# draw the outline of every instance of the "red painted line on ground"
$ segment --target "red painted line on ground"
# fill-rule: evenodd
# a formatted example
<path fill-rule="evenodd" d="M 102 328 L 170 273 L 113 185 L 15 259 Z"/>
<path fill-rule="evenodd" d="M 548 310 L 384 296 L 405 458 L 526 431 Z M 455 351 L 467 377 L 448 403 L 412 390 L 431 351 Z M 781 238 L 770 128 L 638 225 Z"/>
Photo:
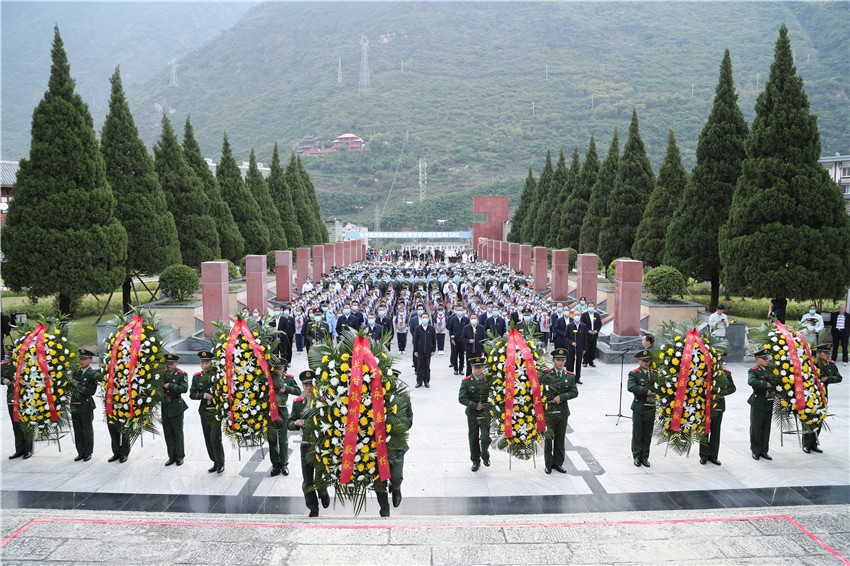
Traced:
<path fill-rule="evenodd" d="M 786 520 L 844 563 L 850 566 L 850 561 L 825 543 L 818 537 L 788 515 L 768 515 L 766 516 L 753 516 L 714 518 L 656 520 L 547 523 L 509 523 L 450 525 L 334 525 L 312 524 L 238 523 L 181 521 L 150 521 L 72 518 L 35 518 L 7 537 L 0 542 L 0 548 L 22 534 L 37 523 L 74 523 L 132 525 L 206 526 L 223 527 L 295 528 L 352 530 L 399 529 L 411 530 L 426 529 L 512 528 L 578 527 L 584 526 L 645 525 L 657 525 L 691 523 L 736 522 L 754 520 Z"/>

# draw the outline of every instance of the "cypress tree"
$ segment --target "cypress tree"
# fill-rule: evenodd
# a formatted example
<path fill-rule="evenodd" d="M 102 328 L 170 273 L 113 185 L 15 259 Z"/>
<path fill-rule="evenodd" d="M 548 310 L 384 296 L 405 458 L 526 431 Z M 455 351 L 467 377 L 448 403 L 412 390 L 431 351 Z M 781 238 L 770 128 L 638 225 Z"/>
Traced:
<path fill-rule="evenodd" d="M 127 232 L 128 241 L 125 279 L 123 284 L 122 311 L 129 312 L 131 307 L 131 277 L 143 274 L 157 274 L 170 265 L 181 263 L 181 252 L 174 219 L 167 206 L 166 198 L 154 169 L 153 161 L 139 135 L 123 91 L 120 71 L 118 66 L 110 80 L 112 89 L 108 112 L 103 126 L 100 146 L 106 168 L 106 175 L 116 200 L 115 214 Z"/>
<path fill-rule="evenodd" d="M 797 76 L 786 26 L 782 24 L 768 81 L 756 102 L 756 114 L 746 145 L 746 155 L 733 197 L 728 221 L 721 229 L 719 237 L 723 281 L 733 293 L 746 291 L 753 296 L 801 299 L 838 298 L 843 295 L 850 280 L 850 221 L 844 207 L 842 191 L 818 162 L 821 150 L 816 116 L 809 113 L 809 105 L 802 78 Z"/>
<path fill-rule="evenodd" d="M 316 244 L 322 244 L 327 242 L 329 235 L 326 226 L 321 217 L 321 213 L 315 189 L 308 172 L 303 166 L 300 156 L 296 156 L 296 160 L 298 167 L 299 174 L 305 187 L 305 193 L 313 213 L 314 227 L 314 232 L 317 238 Z"/>
<path fill-rule="evenodd" d="M 245 185 L 254 197 L 262 213 L 262 219 L 269 231 L 270 250 L 286 250 L 287 244 L 285 234 L 278 209 L 272 199 L 266 182 L 258 168 L 254 151 L 252 147 L 249 159 L 249 165 Z"/>
<path fill-rule="evenodd" d="M 165 113 L 163 113 L 161 138 L 154 146 L 154 164 L 166 197 L 168 208 L 172 212 L 177 229 L 183 263 L 198 270 L 202 262 L 215 260 L 221 257 L 221 253 L 215 221 L 209 213 L 210 203 L 201 181 L 186 161 L 173 129 Z"/>
<path fill-rule="evenodd" d="M 234 220 L 239 228 L 245 243 L 244 251 L 246 255 L 266 254 L 270 249 L 270 239 L 269 230 L 263 222 L 261 210 L 253 195 L 246 187 L 237 164 L 233 157 L 226 132 L 223 137 L 222 156 L 216 171 L 216 176 L 224 198 L 230 207 Z"/>
<path fill-rule="evenodd" d="M 679 149 L 672 128 L 668 134 L 667 152 L 664 161 L 659 170 L 657 181 L 637 230 L 635 242 L 632 247 L 632 257 L 642 261 L 650 267 L 656 267 L 662 264 L 664 260 L 666 233 L 678 205 L 688 179 L 688 175 L 682 163 Z"/>
<path fill-rule="evenodd" d="M 186 160 L 201 180 L 210 202 L 210 214 L 214 219 L 218 235 L 222 258 L 238 263 L 244 255 L 244 240 L 234 220 L 229 206 L 223 197 L 217 180 L 204 159 L 199 146 L 194 137 L 193 130 L 189 117 L 187 117 L 184 128 L 183 151 Z"/>
<path fill-rule="evenodd" d="M 618 131 L 616 127 L 607 155 L 600 168 L 599 173 L 591 190 L 588 209 L 582 224 L 579 246 L 580 253 L 598 253 L 599 245 L 599 238 L 604 220 L 608 217 L 608 201 L 614 185 L 619 164 L 619 150 Z M 601 257 L 607 266 L 613 258 Z"/>
<path fill-rule="evenodd" d="M 580 180 L 580 168 L 581 170 L 580 158 L 577 147 L 574 147 L 571 163 L 566 176 L 566 187 L 563 193 L 568 196 L 558 203 L 551 228 L 554 234 L 552 240 L 555 248 L 563 249 L 571 246 L 565 238 L 565 231 L 564 227 L 565 223 L 573 221 L 567 208 L 567 202 L 572 195 L 578 190 L 578 184 Z"/>
<path fill-rule="evenodd" d="M 559 210 L 563 202 L 565 202 L 568 196 L 569 185 L 569 174 L 566 163 L 563 147 L 560 151 L 557 165 L 555 169 L 553 181 L 553 188 L 550 193 L 541 212 L 546 213 L 546 217 L 541 219 L 540 224 L 545 230 L 545 237 L 542 241 L 545 246 L 551 248 L 558 248 L 559 224 Z"/>
<path fill-rule="evenodd" d="M 654 175 L 640 135 L 637 113 L 634 109 L 629 131 L 629 137 L 620 160 L 614 187 L 609 198 L 608 209 L 609 214 L 603 223 L 599 246 L 599 254 L 611 260 L 620 257 L 628 257 L 635 239 L 636 232 L 655 182 Z"/>
<path fill-rule="evenodd" d="M 527 216 L 529 205 L 536 190 L 536 185 L 531 166 L 529 170 L 520 198 L 520 202 L 511 220 L 511 229 L 508 234 L 507 241 L 514 243 L 522 243 L 521 234 L 525 216 Z"/>
<path fill-rule="evenodd" d="M 294 152 L 292 152 L 290 162 L 286 169 L 285 176 L 287 185 L 291 188 L 294 211 L 302 232 L 302 246 L 310 246 L 319 243 L 320 236 L 317 232 L 313 217 L 314 213 L 312 206 L 307 194 L 307 190 L 301 177 L 296 157 Z"/>
<path fill-rule="evenodd" d="M 3 282 L 14 291 L 26 290 L 30 296 L 41 297 L 57 293 L 59 309 L 64 314 L 70 314 L 72 300 L 89 293 L 113 292 L 125 278 L 125 264 L 127 257 L 127 233 L 114 214 L 115 198 L 107 180 L 105 163 L 99 150 L 92 119 L 87 106 L 74 90 L 74 82 L 59 30 L 56 25 L 51 53 L 52 62 L 47 92 L 33 112 L 30 157 L 20 161 L 14 195 L 2 233 L 2 248 L 7 260 L 3 266 Z"/>
<path fill-rule="evenodd" d="M 283 167 L 281 166 L 277 143 L 275 143 L 268 180 L 269 192 L 279 211 L 288 247 L 294 249 L 302 246 L 303 236 L 300 228 L 296 220 L 291 191 L 286 181 Z"/>
<path fill-rule="evenodd" d="M 537 183 L 537 186 L 530 204 L 528 212 L 523 221 L 522 236 L 521 243 L 528 244 L 537 245 L 542 242 L 536 239 L 536 225 L 538 222 L 538 215 L 541 208 L 541 202 L 544 202 L 550 190 L 553 190 L 554 176 L 554 172 L 551 159 L 551 151 L 547 151 L 546 161 L 543 170 Z"/>
<path fill-rule="evenodd" d="M 587 212 L 591 189 L 598 173 L 599 165 L 594 139 L 592 135 L 590 145 L 581 171 L 574 174 L 574 188 L 565 202 L 563 208 L 563 212 L 559 229 L 559 237 L 562 247 L 568 247 L 578 250 L 582 224 Z M 578 165 L 578 153 L 577 148 L 574 155 L 574 164 Z"/>
<path fill-rule="evenodd" d="M 737 102 L 738 98 L 734 88 L 731 59 L 727 48 L 720 66 L 720 74 L 711 113 L 700 135 L 696 151 L 697 162 L 686 185 L 679 205 L 667 230 L 665 248 L 664 263 L 676 267 L 686 276 L 711 283 L 711 296 L 709 310 L 715 311 L 719 298 L 721 263 L 718 248 L 718 236 L 721 226 L 728 220 L 730 206 L 745 154 L 745 145 L 748 132 L 747 124 Z"/>

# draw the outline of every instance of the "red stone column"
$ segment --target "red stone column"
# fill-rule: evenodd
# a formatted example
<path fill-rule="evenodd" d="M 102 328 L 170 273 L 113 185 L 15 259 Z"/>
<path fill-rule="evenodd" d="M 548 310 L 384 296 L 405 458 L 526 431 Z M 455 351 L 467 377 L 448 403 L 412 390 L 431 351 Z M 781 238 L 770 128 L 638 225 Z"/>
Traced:
<path fill-rule="evenodd" d="M 352 250 L 351 240 L 347 240 L 343 242 L 343 266 L 347 266 L 352 263 L 352 259 L 351 248 Z"/>
<path fill-rule="evenodd" d="M 503 264 L 508 265 L 510 256 L 509 251 L 509 242 L 503 241 L 499 241 L 500 250 L 499 259 L 499 263 Z"/>
<path fill-rule="evenodd" d="M 365 261 L 366 259 L 366 253 L 368 248 L 367 243 L 365 239 L 361 240 L 360 248 L 359 261 Z"/>
<path fill-rule="evenodd" d="M 308 247 L 302 247 L 296 249 L 296 288 L 299 293 L 303 284 L 310 275 L 310 271 L 311 249 Z"/>
<path fill-rule="evenodd" d="M 520 245 L 519 254 L 520 258 L 519 259 L 520 270 L 527 276 L 532 275 L 532 245 Z"/>
<path fill-rule="evenodd" d="M 569 250 L 552 250 L 552 287 L 551 300 L 563 302 L 568 301 L 569 287 Z"/>
<path fill-rule="evenodd" d="M 546 291 L 548 287 L 548 248 L 544 247 L 533 247 L 533 274 L 536 292 L 542 293 Z"/>
<path fill-rule="evenodd" d="M 613 334 L 620 336 L 640 336 L 640 315 L 641 311 L 642 273 L 643 262 L 635 260 L 616 260 Z"/>
<path fill-rule="evenodd" d="M 489 260 L 495 264 L 499 263 L 500 255 L 500 240 L 490 240 L 490 248 L 489 253 L 490 255 Z"/>
<path fill-rule="evenodd" d="M 339 267 L 343 267 L 345 265 L 344 260 L 344 248 L 345 242 L 338 242 L 334 244 L 335 250 L 335 265 Z"/>
<path fill-rule="evenodd" d="M 509 243 L 509 265 L 510 269 L 515 270 L 520 270 L 520 244 L 516 243 Z"/>
<path fill-rule="evenodd" d="M 328 243 L 324 245 L 324 257 L 325 271 L 329 272 L 332 267 L 336 266 L 335 255 L 335 249 L 334 244 Z"/>
<path fill-rule="evenodd" d="M 224 262 L 203 262 L 201 266 L 203 310 L 204 330 L 204 337 L 210 338 L 216 331 L 213 323 L 219 321 L 227 323 L 230 318 L 230 313 L 228 265 L 225 260 Z"/>
<path fill-rule="evenodd" d="M 596 302 L 597 298 L 598 268 L 598 256 L 594 254 L 579 254 L 577 257 L 577 291 L 576 298 L 583 296 L 587 297 L 587 301 L 592 301 Z"/>
<path fill-rule="evenodd" d="M 264 316 L 267 309 L 267 255 L 248 255 L 246 258 L 246 275 L 247 297 L 247 305 L 249 312 L 253 313 L 253 309 L 259 309 L 260 314 Z"/>
<path fill-rule="evenodd" d="M 324 253 L 324 245 L 314 245 L 312 248 L 312 275 L 314 283 L 320 281 L 322 273 L 325 273 L 327 269 L 325 264 Z"/>
<path fill-rule="evenodd" d="M 276 299 L 276 301 L 287 302 L 292 301 L 292 290 L 293 268 L 292 252 L 288 250 L 286 251 L 275 251 Z"/>

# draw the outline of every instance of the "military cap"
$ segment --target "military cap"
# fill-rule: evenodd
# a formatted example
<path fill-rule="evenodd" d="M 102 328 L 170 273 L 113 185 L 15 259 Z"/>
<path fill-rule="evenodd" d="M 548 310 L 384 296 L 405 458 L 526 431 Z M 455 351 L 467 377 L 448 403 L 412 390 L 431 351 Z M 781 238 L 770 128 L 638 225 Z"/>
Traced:
<path fill-rule="evenodd" d="M 482 356 L 478 356 L 480 357 L 473 357 L 469 358 L 469 362 L 470 366 L 481 366 L 485 365 L 486 361 L 486 358 Z"/>
<path fill-rule="evenodd" d="M 651 359 L 651 355 L 649 350 L 642 350 L 638 352 L 633 356 L 638 360 L 643 361 L 648 361 Z"/>
<path fill-rule="evenodd" d="M 203 351 L 199 351 L 197 354 L 200 361 L 212 361 L 214 357 L 212 352 L 204 350 Z"/>
<path fill-rule="evenodd" d="M 815 349 L 819 352 L 830 352 L 832 348 L 832 343 L 824 343 L 816 346 Z"/>
<path fill-rule="evenodd" d="M 80 349 L 79 352 L 79 356 L 81 359 L 84 358 L 92 358 L 96 355 L 91 351 L 86 349 Z"/>
<path fill-rule="evenodd" d="M 530 307 L 524 307 L 521 312 L 524 315 L 530 315 L 534 313 Z"/>
<path fill-rule="evenodd" d="M 6 344 L 5 347 L 6 351 L 8 351 L 10 352 L 14 350 L 14 344 Z"/>
<path fill-rule="evenodd" d="M 300 373 L 299 378 L 301 382 L 310 382 L 314 379 L 315 375 L 313 371 L 308 369 Z"/>
<path fill-rule="evenodd" d="M 770 358 L 771 354 L 769 350 L 765 349 L 762 349 L 757 351 L 753 354 L 755 358 Z"/>
<path fill-rule="evenodd" d="M 165 357 L 165 362 L 168 363 L 176 363 L 179 359 L 181 357 L 175 354 L 166 354 Z"/>
<path fill-rule="evenodd" d="M 271 365 L 272 370 L 285 370 L 289 367 L 288 366 L 286 359 L 279 359 L 279 361 Z"/>
<path fill-rule="evenodd" d="M 556 348 L 550 354 L 553 359 L 555 358 L 562 359 L 566 359 L 568 355 L 568 352 L 566 348 Z"/>

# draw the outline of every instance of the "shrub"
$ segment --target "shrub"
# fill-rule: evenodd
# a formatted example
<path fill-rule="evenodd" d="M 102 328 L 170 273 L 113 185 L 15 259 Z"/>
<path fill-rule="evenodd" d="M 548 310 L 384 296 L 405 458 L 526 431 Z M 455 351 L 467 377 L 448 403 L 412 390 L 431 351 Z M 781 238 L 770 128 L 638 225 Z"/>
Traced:
<path fill-rule="evenodd" d="M 240 274 L 239 269 L 233 261 L 223 259 L 219 259 L 215 261 L 226 261 L 228 265 L 228 278 L 230 281 L 235 280 L 240 278 Z"/>
<path fill-rule="evenodd" d="M 662 265 L 653 269 L 646 274 L 643 283 L 647 290 L 660 302 L 667 302 L 675 295 L 681 294 L 685 288 L 684 276 L 674 267 Z"/>
<path fill-rule="evenodd" d="M 184 265 L 172 265 L 165 269 L 159 276 L 160 289 L 164 296 L 177 301 L 183 301 L 196 292 L 201 287 L 201 280 L 195 270 L 188 266 Z"/>
<path fill-rule="evenodd" d="M 577 263 L 577 259 L 578 251 L 573 248 L 565 248 L 569 253 L 569 265 L 568 269 L 571 271 L 575 270 Z"/>
<path fill-rule="evenodd" d="M 275 255 L 276 251 L 271 251 L 267 253 L 267 269 L 269 273 L 275 273 L 275 265 L 276 267 L 275 260 L 276 262 Z"/>
<path fill-rule="evenodd" d="M 619 259 L 633 259 L 626 257 L 620 257 L 612 260 L 607 269 L 605 273 L 606 277 L 610 282 L 614 282 L 616 273 L 616 261 Z"/>

